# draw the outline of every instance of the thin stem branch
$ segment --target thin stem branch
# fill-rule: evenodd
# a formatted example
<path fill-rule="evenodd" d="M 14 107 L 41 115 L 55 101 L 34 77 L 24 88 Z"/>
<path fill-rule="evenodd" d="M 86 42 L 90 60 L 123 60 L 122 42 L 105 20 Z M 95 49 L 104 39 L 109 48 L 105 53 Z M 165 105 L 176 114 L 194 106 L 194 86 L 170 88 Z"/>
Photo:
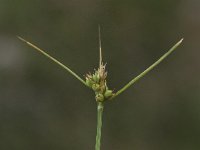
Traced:
<path fill-rule="evenodd" d="M 137 81 L 140 79 L 155 67 L 161 62 L 169 55 L 182 43 L 183 39 L 182 39 L 177 43 L 166 53 L 161 57 L 153 64 L 149 67 L 136 77 L 129 82 L 122 88 L 112 97 L 109 99 L 112 99 L 117 96 L 123 92 Z"/>
<path fill-rule="evenodd" d="M 97 109 L 97 128 L 96 141 L 95 150 L 100 150 L 101 142 L 101 135 L 102 121 L 103 110 L 104 106 L 102 102 L 98 102 Z"/>
<path fill-rule="evenodd" d="M 42 54 L 50 59 L 60 66 L 66 70 L 76 78 L 82 83 L 87 86 L 86 82 L 74 72 L 66 66 L 60 62 L 56 59 L 51 56 L 35 45 L 18 36 L 17 36 L 19 39 L 27 44 L 38 51 L 38 52 L 42 53 Z"/>

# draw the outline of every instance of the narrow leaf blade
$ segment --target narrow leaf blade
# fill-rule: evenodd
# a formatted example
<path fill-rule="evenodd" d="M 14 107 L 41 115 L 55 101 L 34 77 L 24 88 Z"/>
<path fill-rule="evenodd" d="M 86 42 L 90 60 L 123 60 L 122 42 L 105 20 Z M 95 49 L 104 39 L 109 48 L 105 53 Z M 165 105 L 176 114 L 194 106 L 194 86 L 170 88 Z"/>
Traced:
<path fill-rule="evenodd" d="M 117 92 L 116 93 L 113 97 L 110 98 L 112 99 L 114 98 L 123 92 L 137 81 L 140 80 L 140 79 L 154 68 L 168 56 L 182 43 L 183 39 L 182 39 L 178 42 L 167 52 L 154 63 L 140 74 L 133 79 L 129 82 L 122 88 Z"/>
<path fill-rule="evenodd" d="M 87 86 L 85 81 L 80 77 L 73 71 L 63 64 L 56 59 L 51 56 L 43 50 L 38 47 L 35 45 L 26 40 L 19 36 L 17 36 L 17 38 L 24 42 L 28 45 L 36 50 L 51 60 L 63 68 L 67 71 L 82 83 Z"/>

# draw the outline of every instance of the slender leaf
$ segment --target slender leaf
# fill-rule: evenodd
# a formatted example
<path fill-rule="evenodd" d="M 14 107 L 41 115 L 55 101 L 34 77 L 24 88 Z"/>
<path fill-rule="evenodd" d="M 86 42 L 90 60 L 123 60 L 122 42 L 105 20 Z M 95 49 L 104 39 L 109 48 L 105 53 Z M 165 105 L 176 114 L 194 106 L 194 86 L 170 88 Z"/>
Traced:
<path fill-rule="evenodd" d="M 47 53 L 35 45 L 26 40 L 21 37 L 17 36 L 18 38 L 19 39 L 27 44 L 31 47 L 33 48 L 42 54 L 47 57 L 51 60 L 53 61 L 60 66 L 70 73 L 72 75 L 82 83 L 87 86 L 85 81 L 80 77 L 73 71 L 63 64 L 56 59 L 51 56 Z"/>
<path fill-rule="evenodd" d="M 183 39 L 182 39 L 174 45 L 170 50 L 161 57 L 153 64 L 149 67 L 136 77 L 129 82 L 122 88 L 117 92 L 116 93 L 113 97 L 109 98 L 112 99 L 117 96 L 123 92 L 137 81 L 140 79 L 155 67 L 161 62 L 168 56 L 182 43 Z"/>

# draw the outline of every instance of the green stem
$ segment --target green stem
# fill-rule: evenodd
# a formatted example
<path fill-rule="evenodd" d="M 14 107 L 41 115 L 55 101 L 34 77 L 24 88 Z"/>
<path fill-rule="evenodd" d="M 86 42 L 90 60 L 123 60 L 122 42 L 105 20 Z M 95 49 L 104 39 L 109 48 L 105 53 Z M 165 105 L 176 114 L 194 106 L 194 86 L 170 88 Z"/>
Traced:
<path fill-rule="evenodd" d="M 123 92 L 137 81 L 140 79 L 155 67 L 161 62 L 168 56 L 182 43 L 183 39 L 182 39 L 178 42 L 167 52 L 154 63 L 140 74 L 129 82 L 122 88 L 112 97 L 109 99 L 112 99 L 117 96 Z"/>
<path fill-rule="evenodd" d="M 104 106 L 102 102 L 98 102 L 97 109 L 97 128 L 96 141 L 95 150 L 100 150 L 101 140 L 101 135 L 102 121 L 103 110 Z"/>
<path fill-rule="evenodd" d="M 68 69 L 70 68 L 66 66 L 60 62 L 56 59 L 51 56 L 47 53 L 35 45 L 27 41 L 21 37 L 17 36 L 20 40 L 24 42 L 30 46 L 35 49 L 42 54 L 47 57 L 51 60 L 55 62 L 57 64 L 63 68 L 71 74 L 76 78 L 82 83 L 87 86 L 86 82 L 74 72 L 70 69 Z"/>

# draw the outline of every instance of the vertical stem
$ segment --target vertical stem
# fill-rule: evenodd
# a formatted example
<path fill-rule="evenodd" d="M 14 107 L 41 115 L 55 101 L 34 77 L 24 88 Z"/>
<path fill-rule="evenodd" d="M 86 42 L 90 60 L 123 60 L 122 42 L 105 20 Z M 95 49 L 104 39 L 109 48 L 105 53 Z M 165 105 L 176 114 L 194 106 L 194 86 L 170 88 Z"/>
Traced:
<path fill-rule="evenodd" d="M 101 68 L 102 62 L 102 54 L 101 41 L 101 29 L 99 24 L 98 29 L 99 34 L 98 32 L 99 36 L 99 68 Z"/>
<path fill-rule="evenodd" d="M 96 141 L 95 150 L 100 150 L 101 140 L 101 135 L 102 121 L 103 110 L 104 106 L 102 102 L 98 102 L 97 109 L 97 128 Z"/>

